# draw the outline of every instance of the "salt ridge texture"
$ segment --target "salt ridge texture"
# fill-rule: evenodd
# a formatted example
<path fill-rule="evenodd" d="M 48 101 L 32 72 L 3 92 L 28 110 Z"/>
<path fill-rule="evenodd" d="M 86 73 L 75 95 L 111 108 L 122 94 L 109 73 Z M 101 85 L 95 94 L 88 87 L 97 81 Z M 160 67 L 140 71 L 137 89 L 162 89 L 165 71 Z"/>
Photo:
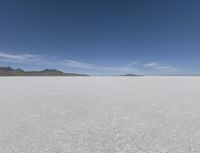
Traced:
<path fill-rule="evenodd" d="M 0 152 L 5 153 L 195 153 L 200 152 L 200 77 L 0 77 Z"/>

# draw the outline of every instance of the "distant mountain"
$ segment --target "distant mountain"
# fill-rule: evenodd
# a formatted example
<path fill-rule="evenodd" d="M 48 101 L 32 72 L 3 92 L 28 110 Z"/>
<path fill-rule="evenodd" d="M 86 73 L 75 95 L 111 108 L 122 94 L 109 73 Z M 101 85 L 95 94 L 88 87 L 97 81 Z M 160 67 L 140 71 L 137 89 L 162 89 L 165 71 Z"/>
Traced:
<path fill-rule="evenodd" d="M 141 76 L 143 75 L 131 74 L 126 74 L 124 75 L 121 76 Z"/>
<path fill-rule="evenodd" d="M 14 69 L 10 67 L 0 67 L 0 76 L 89 76 L 84 74 L 70 73 L 66 73 L 59 71 L 55 69 L 47 69 L 40 71 L 25 71 L 21 69 Z"/>

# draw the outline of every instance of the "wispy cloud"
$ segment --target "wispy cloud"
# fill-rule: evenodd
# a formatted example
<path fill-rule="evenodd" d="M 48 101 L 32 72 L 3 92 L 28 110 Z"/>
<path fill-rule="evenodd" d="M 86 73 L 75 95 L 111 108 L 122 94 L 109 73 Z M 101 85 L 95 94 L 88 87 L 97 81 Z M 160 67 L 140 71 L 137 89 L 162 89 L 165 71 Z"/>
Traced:
<path fill-rule="evenodd" d="M 69 59 L 63 61 L 63 65 L 69 67 L 82 68 L 88 68 L 86 69 L 90 68 L 93 68 L 93 65 L 81 62 L 73 60 L 67 60 Z"/>
<path fill-rule="evenodd" d="M 102 70 L 116 71 L 121 72 L 132 71 L 136 71 L 136 69 L 128 67 L 96 67 L 97 69 Z"/>
<path fill-rule="evenodd" d="M 150 63 L 144 64 L 144 67 L 147 67 L 155 69 L 162 71 L 169 72 L 170 70 L 170 72 L 174 71 L 178 71 L 176 70 L 178 69 L 172 66 L 163 66 L 159 64 L 156 62 L 152 62 Z"/>
<path fill-rule="evenodd" d="M 41 59 L 41 56 L 37 55 L 27 54 L 22 54 L 18 55 L 14 54 L 7 54 L 9 53 L 0 52 L 0 61 L 6 62 L 17 63 L 30 63 L 38 61 Z"/>
<path fill-rule="evenodd" d="M 132 61 L 131 63 L 126 66 L 130 67 L 135 66 L 137 63 L 137 61 Z"/>
<path fill-rule="evenodd" d="M 76 68 L 88 69 L 92 70 L 103 71 L 121 72 L 133 72 L 137 70 L 135 69 L 127 66 L 123 66 L 119 67 L 121 66 L 116 67 L 108 66 L 99 66 L 94 64 L 84 63 L 79 61 L 73 60 L 65 60 L 64 62 L 64 66 Z"/>
<path fill-rule="evenodd" d="M 157 69 L 165 71 L 176 71 L 177 69 L 177 68 L 170 66 L 160 66 L 155 68 L 157 68 Z"/>
<path fill-rule="evenodd" d="M 60 59 L 57 57 L 50 57 L 42 55 L 28 54 L 13 54 L 2 52 L 0 52 L 0 61 L 4 62 L 15 63 L 22 63 L 39 64 L 47 64 L 51 65 L 53 64 L 58 65 L 62 65 L 68 67 L 85 68 L 91 68 L 92 66 L 93 65 L 81 62 L 75 60 L 65 59 Z M 36 63 L 37 62 L 39 63 Z"/>
<path fill-rule="evenodd" d="M 102 66 L 94 64 L 89 63 L 85 63 L 73 60 L 67 60 L 67 63 L 65 60 L 64 66 L 69 67 L 77 68 L 86 69 L 92 72 L 93 71 L 98 72 L 98 74 L 113 74 L 130 73 L 136 73 L 137 71 L 136 69 L 131 67 L 125 66 Z"/>
<path fill-rule="evenodd" d="M 152 63 L 148 63 L 144 64 L 144 67 L 155 67 L 159 65 L 155 62 L 150 62 Z"/>
<path fill-rule="evenodd" d="M 52 56 L 39 55 L 31 54 L 13 54 L 7 53 L 0 51 L 0 62 L 25 64 L 34 65 L 45 67 L 59 67 L 66 68 L 74 68 L 74 72 L 76 69 L 79 70 L 81 69 L 90 72 L 96 71 L 95 72 L 111 74 L 112 73 L 119 73 L 117 74 L 124 73 L 129 73 L 144 74 L 154 72 L 154 70 L 158 70 L 158 74 L 160 71 L 161 73 L 170 72 L 176 72 L 177 70 L 178 69 L 172 66 L 164 66 L 157 63 L 159 62 L 150 62 L 145 64 L 139 63 L 136 61 L 132 61 L 131 63 L 122 65 L 120 66 L 102 66 L 97 64 L 91 63 L 87 63 L 77 60 L 72 59 L 68 59 Z M 146 67 L 146 71 L 142 68 Z"/>

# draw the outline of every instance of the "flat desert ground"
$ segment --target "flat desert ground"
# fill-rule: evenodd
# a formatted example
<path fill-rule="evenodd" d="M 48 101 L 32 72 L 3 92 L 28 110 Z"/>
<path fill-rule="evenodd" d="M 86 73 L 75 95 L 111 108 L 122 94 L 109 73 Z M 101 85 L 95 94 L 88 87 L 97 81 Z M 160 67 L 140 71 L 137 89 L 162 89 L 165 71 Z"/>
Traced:
<path fill-rule="evenodd" d="M 200 153 L 200 77 L 0 77 L 0 152 L 3 153 Z"/>

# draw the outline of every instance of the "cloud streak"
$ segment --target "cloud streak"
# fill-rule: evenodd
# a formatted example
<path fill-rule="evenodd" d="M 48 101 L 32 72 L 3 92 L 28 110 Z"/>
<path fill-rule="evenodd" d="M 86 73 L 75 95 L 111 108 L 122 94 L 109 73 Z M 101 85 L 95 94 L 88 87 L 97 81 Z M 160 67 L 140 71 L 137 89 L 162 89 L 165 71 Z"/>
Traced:
<path fill-rule="evenodd" d="M 62 65 L 69 67 L 80 68 L 84 68 L 88 69 L 94 67 L 90 64 L 89 64 L 77 61 L 73 60 L 64 60 L 63 62 L 64 64 Z"/>
<path fill-rule="evenodd" d="M 156 62 L 153 62 L 145 64 L 142 66 L 151 68 L 156 69 L 162 71 L 176 71 L 177 69 L 175 67 L 171 66 L 161 66 Z"/>
<path fill-rule="evenodd" d="M 158 64 L 155 62 L 150 63 L 144 64 L 144 67 L 156 67 Z"/>
<path fill-rule="evenodd" d="M 56 66 L 66 68 L 73 68 L 74 70 L 78 70 L 82 69 L 87 71 L 89 72 L 93 72 L 93 71 L 101 73 L 106 73 L 108 74 L 109 72 L 114 73 L 129 73 L 144 74 L 152 71 L 153 69 L 162 72 L 175 72 L 177 69 L 172 66 L 165 66 L 161 65 L 156 62 L 152 62 L 144 64 L 138 64 L 138 62 L 134 61 L 124 66 L 101 66 L 91 63 L 87 63 L 72 59 L 62 59 L 58 57 L 50 56 L 39 55 L 31 54 L 13 54 L 2 52 L 0 50 L 0 62 L 9 63 L 14 63 L 25 64 L 41 66 L 46 67 L 51 66 L 49 67 Z M 141 69 L 139 69 L 143 67 L 143 68 L 149 69 L 145 71 Z"/>
<path fill-rule="evenodd" d="M 131 63 L 126 66 L 130 67 L 135 66 L 137 63 L 137 61 L 132 61 Z"/>
<path fill-rule="evenodd" d="M 6 62 L 17 63 L 31 63 L 35 62 L 40 61 L 41 57 L 42 56 L 37 55 L 27 54 L 22 54 L 18 55 L 14 54 L 11 54 L 0 52 L 0 61 Z"/>
<path fill-rule="evenodd" d="M 125 73 L 126 72 L 133 72 L 137 70 L 131 67 L 132 66 L 136 64 L 136 62 L 133 62 L 128 65 L 129 66 L 114 67 L 102 66 L 98 66 L 94 64 L 86 63 L 75 60 L 69 59 L 61 59 L 57 57 L 49 57 L 40 55 L 28 54 L 12 54 L 1 52 L 0 53 L 0 62 L 13 63 L 29 64 L 34 65 L 40 65 L 53 66 L 51 65 L 58 66 L 62 66 L 71 68 L 86 69 L 98 71 L 103 71 L 121 72 Z"/>
<path fill-rule="evenodd" d="M 96 67 L 96 69 L 102 70 L 111 71 L 123 72 L 127 72 L 130 71 L 128 72 L 132 71 L 136 71 L 136 69 L 128 67 Z"/>
<path fill-rule="evenodd" d="M 170 66 L 161 66 L 159 67 L 155 67 L 158 69 L 162 71 L 177 71 L 177 68 Z"/>

